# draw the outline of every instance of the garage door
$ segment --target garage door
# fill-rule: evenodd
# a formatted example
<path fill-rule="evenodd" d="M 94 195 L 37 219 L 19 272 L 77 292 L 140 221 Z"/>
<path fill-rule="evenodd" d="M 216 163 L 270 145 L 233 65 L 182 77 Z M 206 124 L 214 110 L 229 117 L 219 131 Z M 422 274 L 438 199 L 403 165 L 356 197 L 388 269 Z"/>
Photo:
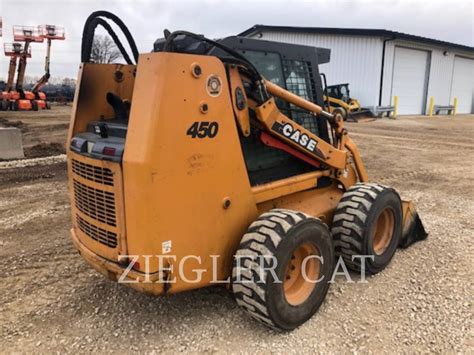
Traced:
<path fill-rule="evenodd" d="M 451 94 L 451 103 L 456 96 L 458 100 L 458 106 L 457 113 L 469 113 L 473 112 L 474 79 L 474 60 L 456 56 L 454 59 L 454 64 L 452 85 Z"/>
<path fill-rule="evenodd" d="M 398 96 L 399 101 L 398 114 L 423 114 L 426 101 L 427 71 L 429 54 L 427 51 L 417 50 L 399 47 L 395 47 L 395 52 L 392 87 L 392 96 Z"/>

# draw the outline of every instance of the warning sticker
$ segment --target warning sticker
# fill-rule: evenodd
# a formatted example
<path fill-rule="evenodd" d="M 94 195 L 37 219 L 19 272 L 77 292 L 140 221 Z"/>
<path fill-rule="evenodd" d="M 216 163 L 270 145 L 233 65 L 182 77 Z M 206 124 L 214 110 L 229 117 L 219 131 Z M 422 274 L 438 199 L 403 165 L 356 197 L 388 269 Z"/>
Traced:
<path fill-rule="evenodd" d="M 167 254 L 171 252 L 172 248 L 172 242 L 173 241 L 170 240 L 162 242 L 162 254 Z"/>

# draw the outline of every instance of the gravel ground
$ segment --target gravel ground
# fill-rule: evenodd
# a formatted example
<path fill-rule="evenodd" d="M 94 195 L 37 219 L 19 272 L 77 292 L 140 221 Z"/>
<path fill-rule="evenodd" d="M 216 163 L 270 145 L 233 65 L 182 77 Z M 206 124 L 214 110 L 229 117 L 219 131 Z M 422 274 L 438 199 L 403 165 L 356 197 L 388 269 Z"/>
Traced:
<path fill-rule="evenodd" d="M 238 308 L 227 291 L 220 288 L 208 288 L 166 297 L 147 296 L 107 280 L 88 267 L 72 248 L 68 232 L 70 222 L 65 167 L 62 156 L 42 161 L 42 165 L 26 165 L 22 168 L 6 164 L 0 166 L 0 343 L 1 352 L 116 352 L 135 351 L 158 352 L 276 352 L 306 353 L 321 352 L 398 353 L 403 352 L 470 353 L 474 351 L 472 325 L 473 263 L 474 199 L 473 116 L 458 116 L 454 118 L 405 118 L 347 125 L 360 149 L 372 180 L 394 186 L 404 197 L 413 199 L 430 234 L 427 240 L 398 251 L 388 268 L 365 283 L 348 283 L 341 279 L 332 285 L 325 302 L 317 314 L 301 327 L 290 333 L 275 332 L 253 321 Z"/>

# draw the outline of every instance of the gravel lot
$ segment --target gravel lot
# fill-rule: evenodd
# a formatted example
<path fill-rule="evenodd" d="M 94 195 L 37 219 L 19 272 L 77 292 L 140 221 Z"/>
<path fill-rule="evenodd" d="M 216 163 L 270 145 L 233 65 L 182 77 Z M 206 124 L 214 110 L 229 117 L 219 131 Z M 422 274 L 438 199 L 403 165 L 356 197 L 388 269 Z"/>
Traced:
<path fill-rule="evenodd" d="M 0 350 L 11 352 L 113 352 L 136 351 L 159 352 L 290 352 L 294 353 L 331 352 L 391 353 L 410 352 L 473 352 L 472 314 L 473 274 L 474 188 L 474 116 L 424 118 L 408 117 L 347 125 L 359 147 L 372 180 L 396 187 L 403 196 L 414 200 L 430 235 L 426 241 L 418 243 L 406 250 L 399 250 L 388 268 L 364 284 L 339 281 L 332 285 L 325 303 L 312 319 L 291 333 L 281 333 L 270 330 L 253 321 L 240 310 L 225 289 L 211 288 L 160 298 L 147 296 L 107 280 L 87 266 L 74 250 L 69 238 L 70 221 L 64 158 L 40 159 L 38 163 L 0 164 Z M 47 117 L 39 127 L 30 117 L 0 113 L 3 124 L 20 120 L 28 146 L 64 142 L 69 112 L 66 108 L 52 108 L 54 132 L 48 139 Z M 40 136 L 32 134 L 36 129 Z"/>

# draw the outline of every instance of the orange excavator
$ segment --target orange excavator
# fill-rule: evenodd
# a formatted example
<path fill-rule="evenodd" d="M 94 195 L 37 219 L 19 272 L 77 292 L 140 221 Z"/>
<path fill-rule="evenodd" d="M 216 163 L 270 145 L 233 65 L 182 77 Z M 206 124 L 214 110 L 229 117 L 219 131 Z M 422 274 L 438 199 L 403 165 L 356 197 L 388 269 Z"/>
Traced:
<path fill-rule="evenodd" d="M 16 43 L 4 43 L 4 52 L 7 57 L 10 57 L 8 76 L 7 83 L 5 90 L 6 91 L 0 92 L 0 110 L 9 110 L 14 87 L 14 80 L 15 72 L 17 67 L 18 57 L 19 59 L 24 52 L 27 58 L 31 58 L 31 51 L 29 47 L 27 51 L 24 51 L 22 43 L 14 42 Z"/>
<path fill-rule="evenodd" d="M 37 107 L 41 109 L 50 109 L 50 104 L 46 100 L 46 94 L 40 91 L 47 83 L 50 77 L 50 62 L 51 44 L 52 40 L 65 40 L 65 33 L 64 28 L 53 25 L 46 25 L 42 26 L 39 26 L 40 35 L 47 40 L 47 48 L 45 60 L 45 73 L 32 88 L 32 92 L 36 98 L 33 101 L 33 107 Z"/>

